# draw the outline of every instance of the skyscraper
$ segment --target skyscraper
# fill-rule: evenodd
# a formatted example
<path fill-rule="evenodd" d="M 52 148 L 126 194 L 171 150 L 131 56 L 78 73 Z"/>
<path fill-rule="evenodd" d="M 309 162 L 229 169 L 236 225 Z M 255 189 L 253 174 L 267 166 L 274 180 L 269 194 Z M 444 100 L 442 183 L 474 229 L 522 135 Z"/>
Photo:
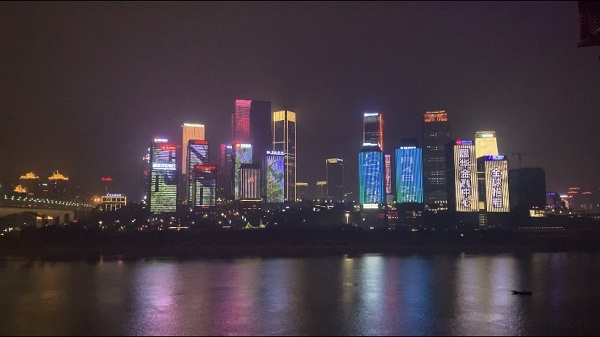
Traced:
<path fill-rule="evenodd" d="M 273 112 L 273 150 L 283 152 L 284 156 L 285 186 L 284 196 L 286 201 L 292 202 L 296 202 L 296 115 L 294 112 L 285 110 Z"/>
<path fill-rule="evenodd" d="M 253 149 L 253 164 L 262 164 L 263 157 L 266 155 L 266 151 L 273 151 L 272 139 L 271 106 L 271 102 L 267 101 L 235 99 L 235 112 L 232 117 L 232 131 L 233 143 L 240 143 L 251 144 Z"/>
<path fill-rule="evenodd" d="M 428 208 L 442 209 L 446 209 L 448 205 L 448 200 L 446 174 L 445 146 L 450 140 L 450 134 L 447 119 L 447 112 L 442 110 L 440 111 L 429 111 L 424 113 L 424 119 L 422 139 L 423 149 L 423 182 L 424 202 Z"/>
<path fill-rule="evenodd" d="M 240 199 L 240 168 L 242 164 L 252 164 L 253 153 L 253 149 L 251 144 L 244 144 L 236 143 L 233 147 L 233 164 L 234 166 L 233 171 L 234 195 L 236 200 Z"/>
<path fill-rule="evenodd" d="M 207 140 L 200 140 L 190 139 L 186 145 L 186 149 L 182 152 L 187 154 L 187 161 L 182 164 L 188 167 L 187 174 L 184 174 L 185 181 L 187 186 L 186 187 L 187 194 L 185 198 L 188 202 L 188 204 L 193 205 L 191 201 L 194 197 L 194 186 L 196 186 L 196 182 L 194 179 L 195 167 L 199 165 L 209 165 L 209 145 Z"/>
<path fill-rule="evenodd" d="M 497 156 L 499 154 L 498 149 L 495 131 L 477 131 L 475 135 L 475 152 L 476 158 L 478 158 L 489 155 L 493 156 Z"/>
<path fill-rule="evenodd" d="M 187 146 L 190 140 L 205 140 L 205 128 L 203 124 L 184 123 L 182 126 L 182 143 L 181 143 L 184 147 Z M 182 160 L 181 171 L 184 176 L 189 172 L 190 168 L 188 164 L 188 153 L 184 148 L 182 155 Z"/>
<path fill-rule="evenodd" d="M 477 182 L 477 165 L 475 155 L 475 147 L 472 140 L 463 140 L 457 139 L 447 144 L 446 149 L 448 189 L 448 206 L 452 211 L 461 212 L 477 212 L 479 209 L 479 204 Z"/>
<path fill-rule="evenodd" d="M 417 147 L 416 142 L 409 142 L 411 143 L 401 142 L 400 147 L 396 151 L 396 185 L 397 203 L 423 203 L 423 176 L 422 149 Z"/>
<path fill-rule="evenodd" d="M 363 146 L 378 146 L 383 152 L 383 118 L 381 113 L 364 113 L 363 120 Z"/>
<path fill-rule="evenodd" d="M 477 158 L 478 172 L 484 172 L 484 177 L 483 181 L 479 180 L 479 199 L 484 203 L 486 211 L 491 213 L 502 212 L 510 212 L 508 170 L 508 162 L 505 155 L 488 155 Z M 479 209 L 484 209 L 480 205 Z"/>
<path fill-rule="evenodd" d="M 384 203 L 385 198 L 384 175 L 384 158 L 383 153 L 378 146 L 364 146 L 359 153 L 359 202 L 363 208 L 377 208 Z"/>
<path fill-rule="evenodd" d="M 196 165 L 193 169 L 192 177 L 193 182 L 191 195 L 189 200 L 189 204 L 196 208 L 208 208 L 216 205 L 216 167 L 212 165 Z"/>
<path fill-rule="evenodd" d="M 265 201 L 268 203 L 284 203 L 285 179 L 285 172 L 284 167 L 285 157 L 283 152 L 271 151 L 267 151 L 264 161 L 263 172 L 266 188 L 265 195 Z"/>
<path fill-rule="evenodd" d="M 344 163 L 342 159 L 336 158 L 326 159 L 326 190 L 327 188 L 326 196 L 330 197 L 338 201 L 344 201 Z"/>
<path fill-rule="evenodd" d="M 178 189 L 177 150 L 177 145 L 169 142 L 165 139 L 156 139 L 151 145 L 150 161 L 151 163 L 149 201 L 149 208 L 150 212 L 155 214 L 159 213 L 176 212 Z"/>
<path fill-rule="evenodd" d="M 233 145 L 221 144 L 220 146 L 219 159 L 219 163 L 217 177 L 217 198 L 230 201 L 234 199 L 233 188 L 233 177 L 234 173 L 233 170 L 234 166 L 233 161 Z"/>

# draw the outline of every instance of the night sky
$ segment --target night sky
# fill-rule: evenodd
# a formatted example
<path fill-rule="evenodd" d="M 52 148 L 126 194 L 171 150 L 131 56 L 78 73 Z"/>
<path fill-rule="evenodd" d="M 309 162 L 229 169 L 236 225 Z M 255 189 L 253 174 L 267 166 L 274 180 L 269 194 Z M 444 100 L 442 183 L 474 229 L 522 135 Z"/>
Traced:
<path fill-rule="evenodd" d="M 579 17 L 577 2 L 227 2 L 128 2 L 42 2 L 38 3 L 0 2 L 0 180 L 6 187 L 16 182 L 21 174 L 32 171 L 45 179 L 56 169 L 93 193 L 103 175 L 114 178 L 113 190 L 139 200 L 141 185 L 141 160 L 154 136 L 161 136 L 181 143 L 181 123 L 204 123 L 212 160 L 216 163 L 218 144 L 231 141 L 230 118 L 236 98 L 272 101 L 272 110 L 287 109 L 297 113 L 297 180 L 312 185 L 325 178 L 325 158 L 342 157 L 346 165 L 346 189 L 356 194 L 358 154 L 362 141 L 362 113 L 381 112 L 384 116 L 384 151 L 391 154 L 403 138 L 420 137 L 424 111 L 447 110 L 452 138 L 472 139 L 477 130 L 496 130 L 500 152 L 509 155 L 510 169 L 520 166 L 512 152 L 523 152 L 522 167 L 544 167 L 548 190 L 564 194 L 571 185 L 598 192 L 600 181 L 600 121 L 600 48 L 579 48 Z"/>

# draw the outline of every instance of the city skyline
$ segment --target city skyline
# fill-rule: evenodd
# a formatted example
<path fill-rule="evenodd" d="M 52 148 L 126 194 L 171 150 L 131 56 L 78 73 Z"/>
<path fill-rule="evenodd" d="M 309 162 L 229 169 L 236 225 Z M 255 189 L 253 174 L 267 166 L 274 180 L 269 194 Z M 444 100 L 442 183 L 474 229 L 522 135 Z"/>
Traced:
<path fill-rule="evenodd" d="M 313 183 L 325 179 L 324 158 L 344 158 L 345 190 L 357 194 L 358 154 L 361 144 L 361 122 L 364 112 L 378 112 L 385 116 L 384 143 L 389 154 L 399 147 L 401 138 L 420 138 L 424 111 L 446 110 L 451 138 L 472 139 L 477 130 L 495 130 L 499 153 L 508 156 L 509 168 L 540 167 L 546 171 L 547 190 L 564 194 L 572 185 L 596 192 L 600 183 L 600 159 L 596 151 L 600 144 L 592 122 L 600 104 L 600 69 L 595 48 L 577 48 L 580 27 L 576 2 L 512 3 L 316 3 L 32 3 L 0 3 L 0 42 L 4 52 L 0 78 L 2 123 L 0 129 L 9 145 L 1 148 L 0 183 L 10 184 L 28 171 L 42 176 L 58 170 L 79 184 L 100 183 L 100 177 L 113 177 L 113 188 L 135 200 L 134 192 L 139 190 L 140 161 L 153 137 L 163 136 L 176 143 L 182 122 L 203 123 L 212 154 L 231 139 L 230 120 L 236 98 L 272 102 L 271 111 L 288 110 L 298 113 L 297 181 Z"/>

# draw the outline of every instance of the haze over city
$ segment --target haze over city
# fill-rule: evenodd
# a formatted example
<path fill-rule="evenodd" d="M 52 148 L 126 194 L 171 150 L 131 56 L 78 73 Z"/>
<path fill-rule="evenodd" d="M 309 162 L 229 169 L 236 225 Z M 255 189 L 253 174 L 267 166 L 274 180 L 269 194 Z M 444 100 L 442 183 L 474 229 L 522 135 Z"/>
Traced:
<path fill-rule="evenodd" d="M 231 142 L 230 118 L 236 98 L 271 101 L 273 111 L 287 109 L 297 113 L 297 180 L 311 184 L 324 179 L 326 158 L 344 158 L 348 191 L 356 191 L 358 155 L 362 140 L 362 119 L 365 112 L 383 113 L 385 152 L 398 148 L 401 138 L 421 138 L 424 111 L 446 110 L 452 138 L 472 139 L 478 130 L 495 130 L 500 153 L 508 155 L 511 169 L 519 166 L 516 152 L 522 152 L 522 167 L 543 167 L 548 191 L 563 193 L 572 185 L 597 192 L 600 182 L 596 115 L 600 106 L 600 51 L 596 48 L 578 48 L 579 20 L 576 2 L 189 2 L 128 3 L 2 2 L 0 6 L 0 116 L 4 146 L 0 147 L 0 183 L 11 184 L 22 174 L 33 171 L 45 178 L 57 169 L 89 190 L 105 175 L 114 178 L 114 189 L 135 197 L 140 189 L 141 160 L 153 138 L 162 137 L 179 142 L 182 122 L 204 123 L 213 163 L 217 162 L 218 145 Z"/>

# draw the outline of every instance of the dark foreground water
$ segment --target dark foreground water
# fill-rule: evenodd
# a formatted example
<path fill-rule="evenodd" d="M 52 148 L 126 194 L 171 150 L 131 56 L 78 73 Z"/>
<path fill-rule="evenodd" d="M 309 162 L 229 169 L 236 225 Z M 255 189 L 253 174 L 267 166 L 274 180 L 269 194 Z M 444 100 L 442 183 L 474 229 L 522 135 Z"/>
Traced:
<path fill-rule="evenodd" d="M 596 335 L 600 333 L 600 253 L 534 253 L 515 255 L 468 255 L 460 254 L 387 256 L 371 255 L 312 258 L 253 258 L 190 260 L 151 259 L 128 261 L 113 259 L 96 262 L 51 262 L 38 260 L 0 259 L 0 334 L 5 335 Z M 532 296 L 511 294 L 513 290 L 533 290 Z"/>

